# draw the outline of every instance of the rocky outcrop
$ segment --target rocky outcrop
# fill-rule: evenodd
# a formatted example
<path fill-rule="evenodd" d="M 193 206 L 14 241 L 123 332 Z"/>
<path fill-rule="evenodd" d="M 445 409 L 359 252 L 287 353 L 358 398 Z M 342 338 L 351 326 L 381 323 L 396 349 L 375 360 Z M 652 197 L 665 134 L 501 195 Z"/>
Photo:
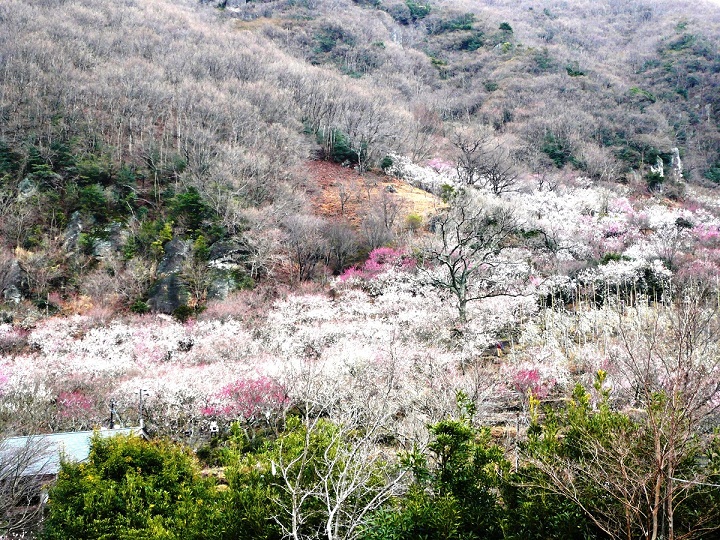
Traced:
<path fill-rule="evenodd" d="M 149 291 L 148 304 L 153 311 L 165 313 L 172 313 L 181 306 L 187 305 L 189 294 L 181 275 L 183 267 L 191 252 L 191 242 L 175 237 L 164 245 L 164 255 L 158 266 L 158 278 Z"/>
<path fill-rule="evenodd" d="M 21 267 L 16 259 L 12 258 L 4 261 L 0 261 L 0 294 L 3 302 L 10 304 L 19 304 L 25 296 L 28 291 L 28 284 L 26 272 Z"/>
<path fill-rule="evenodd" d="M 129 233 L 122 223 L 115 222 L 104 228 L 102 239 L 95 239 L 93 242 L 93 256 L 100 258 L 107 257 L 121 250 L 128 240 Z"/>
<path fill-rule="evenodd" d="M 209 261 L 211 267 L 230 269 L 234 270 L 241 269 L 252 254 L 251 250 L 245 243 L 235 239 L 215 242 L 210 249 Z"/>
<path fill-rule="evenodd" d="M 674 181 L 683 181 L 683 167 L 678 148 L 674 147 L 671 151 L 672 153 L 671 164 L 671 168 L 672 176 Z"/>
<path fill-rule="evenodd" d="M 181 306 L 187 305 L 189 295 L 185 284 L 178 273 L 173 273 L 160 278 L 154 283 L 149 292 L 148 304 L 153 311 L 164 313 L 172 313 Z"/>
<path fill-rule="evenodd" d="M 78 211 L 72 212 L 72 214 L 63 234 L 63 246 L 66 251 L 70 252 L 74 252 L 78 250 L 79 246 L 80 235 L 88 230 L 94 224 L 94 220 L 83 215 Z"/>
<path fill-rule="evenodd" d="M 181 272 L 184 264 L 191 252 L 191 244 L 189 241 L 180 239 L 179 237 L 175 237 L 164 245 L 164 255 L 159 264 L 157 271 L 159 275 L 175 273 Z"/>

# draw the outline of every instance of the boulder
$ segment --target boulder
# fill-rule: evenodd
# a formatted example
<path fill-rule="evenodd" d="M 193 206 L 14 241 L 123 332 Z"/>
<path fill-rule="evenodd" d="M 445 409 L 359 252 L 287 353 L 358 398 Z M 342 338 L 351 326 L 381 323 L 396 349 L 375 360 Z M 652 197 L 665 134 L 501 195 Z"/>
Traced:
<path fill-rule="evenodd" d="M 148 304 L 153 311 L 170 314 L 174 312 L 179 307 L 187 305 L 189 295 L 184 282 L 176 272 L 165 276 L 158 279 L 151 288 L 149 292 Z"/>
<path fill-rule="evenodd" d="M 231 271 L 214 269 L 211 271 L 211 275 L 207 293 L 207 297 L 209 300 L 213 299 L 224 300 L 229 294 L 237 289 L 237 283 Z"/>
<path fill-rule="evenodd" d="M 79 211 L 72 212 L 72 214 L 63 234 L 64 243 L 63 244 L 65 250 L 69 252 L 77 251 L 79 242 L 80 234 L 88 230 L 94 223 L 93 218 L 82 215 Z"/>
<path fill-rule="evenodd" d="M 16 259 L 10 259 L 0 264 L 0 293 L 4 302 L 10 304 L 19 304 L 22 300 L 28 290 L 28 285 L 26 272 L 22 268 Z"/>
<path fill-rule="evenodd" d="M 122 223 L 115 222 L 104 228 L 104 239 L 96 239 L 93 243 L 93 255 L 98 258 L 106 257 L 122 249 L 129 237 L 129 233 Z"/>
<path fill-rule="evenodd" d="M 243 242 L 237 239 L 226 240 L 215 242 L 210 248 L 209 262 L 211 267 L 217 268 L 236 269 L 242 268 L 245 262 L 251 257 L 252 253 L 251 249 Z"/>
<path fill-rule="evenodd" d="M 37 191 L 37 184 L 31 177 L 27 177 L 19 182 L 18 187 L 18 199 L 22 201 L 26 200 L 34 195 Z"/>
<path fill-rule="evenodd" d="M 164 255 L 158 266 L 157 272 L 161 275 L 181 272 L 184 264 L 191 252 L 191 242 L 175 237 L 164 245 Z"/>

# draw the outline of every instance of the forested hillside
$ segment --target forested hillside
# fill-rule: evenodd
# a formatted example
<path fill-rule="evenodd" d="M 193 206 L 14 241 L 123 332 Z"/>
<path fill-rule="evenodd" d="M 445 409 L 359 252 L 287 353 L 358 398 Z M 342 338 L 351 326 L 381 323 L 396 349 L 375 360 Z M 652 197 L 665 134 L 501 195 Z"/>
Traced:
<path fill-rule="evenodd" d="M 145 426 L 151 440 L 96 440 L 87 464 L 65 464 L 45 510 L 0 442 L 0 538 L 30 533 L 52 538 L 464 539 L 713 538 L 720 526 L 718 411 L 720 397 L 720 6 L 703 1 L 359 0 L 5 0 L 0 3 L 0 428 L 3 436 L 91 429 L 114 423 Z M 45 512 L 44 533 L 32 524 Z"/>

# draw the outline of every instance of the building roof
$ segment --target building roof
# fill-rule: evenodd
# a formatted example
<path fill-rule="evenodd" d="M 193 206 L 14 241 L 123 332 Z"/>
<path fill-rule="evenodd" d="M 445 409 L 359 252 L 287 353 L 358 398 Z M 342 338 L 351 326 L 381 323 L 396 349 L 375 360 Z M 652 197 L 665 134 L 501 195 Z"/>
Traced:
<path fill-rule="evenodd" d="M 17 476 L 44 476 L 57 475 L 60 469 L 61 461 L 83 462 L 89 457 L 91 442 L 94 435 L 104 438 L 113 437 L 119 435 L 132 435 L 145 436 L 142 428 L 135 427 L 118 429 L 103 429 L 92 431 L 68 432 L 7 438 L 0 443 L 0 477 L 5 476 L 9 468 L 18 470 L 10 474 Z"/>

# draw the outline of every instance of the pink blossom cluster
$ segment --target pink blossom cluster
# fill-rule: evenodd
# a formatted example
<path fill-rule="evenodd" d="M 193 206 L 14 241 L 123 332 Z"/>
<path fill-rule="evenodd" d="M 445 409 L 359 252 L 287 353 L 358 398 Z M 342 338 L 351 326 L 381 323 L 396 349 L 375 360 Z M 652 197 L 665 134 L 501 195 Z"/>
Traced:
<path fill-rule="evenodd" d="M 354 266 L 345 270 L 339 277 L 340 281 L 344 281 L 352 279 L 370 280 L 387 271 L 392 268 L 406 271 L 410 271 L 416 267 L 416 261 L 413 257 L 409 256 L 406 250 L 387 247 L 380 247 L 371 251 L 366 261 L 360 266 Z"/>
<path fill-rule="evenodd" d="M 520 366 L 513 372 L 510 384 L 513 389 L 523 396 L 531 396 L 541 399 L 546 397 L 557 383 L 553 378 L 545 379 L 537 367 L 526 367 Z"/>
<path fill-rule="evenodd" d="M 253 420 L 259 417 L 276 413 L 284 407 L 288 401 L 286 390 L 276 381 L 269 377 L 264 376 L 253 379 L 239 379 L 226 385 L 214 396 L 216 403 L 202 407 L 201 412 L 204 416 L 221 417 L 228 419 L 238 419 Z"/>
<path fill-rule="evenodd" d="M 440 173 L 441 172 L 450 171 L 454 169 L 454 165 L 450 162 L 441 158 L 436 157 L 427 161 L 427 166 L 431 168 Z"/>
<path fill-rule="evenodd" d="M 9 379 L 9 377 L 2 366 L 0 366 L 0 396 L 3 395 L 4 391 Z"/>
<path fill-rule="evenodd" d="M 79 390 L 75 390 L 71 392 L 60 392 L 57 398 L 58 414 L 63 418 L 81 418 L 89 416 L 95 405 L 92 399 Z"/>

